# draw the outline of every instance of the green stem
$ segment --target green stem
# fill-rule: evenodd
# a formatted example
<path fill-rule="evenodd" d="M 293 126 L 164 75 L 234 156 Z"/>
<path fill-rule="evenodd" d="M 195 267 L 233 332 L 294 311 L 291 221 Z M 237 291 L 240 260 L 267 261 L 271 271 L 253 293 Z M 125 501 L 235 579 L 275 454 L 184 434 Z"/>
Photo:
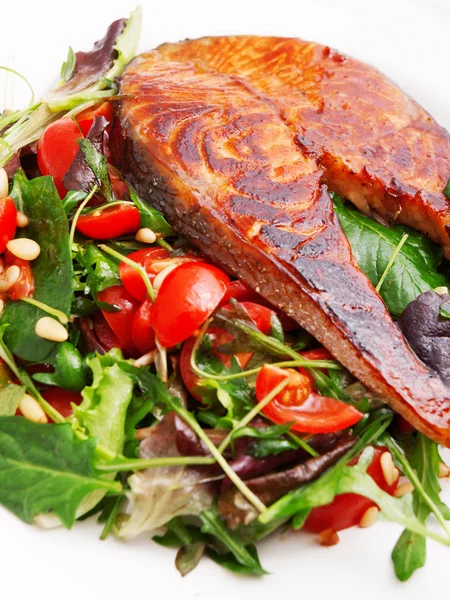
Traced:
<path fill-rule="evenodd" d="M 71 226 L 69 238 L 69 247 L 72 248 L 74 240 L 76 225 L 80 216 L 82 211 L 86 205 L 91 199 L 99 188 L 96 183 L 88 195 L 78 208 L 74 216 Z"/>
<path fill-rule="evenodd" d="M 102 541 L 106 540 L 110 533 L 113 527 L 123 501 L 123 499 L 120 495 L 115 501 L 112 509 L 104 525 L 100 538 Z"/>
<path fill-rule="evenodd" d="M 237 373 L 226 375 L 215 375 L 201 369 L 196 362 L 196 355 L 205 335 L 211 321 L 210 318 L 202 327 L 192 349 L 190 361 L 190 365 L 195 374 L 202 378 L 217 381 L 228 381 L 257 374 L 262 368 L 262 366 Z M 336 361 L 318 360 L 313 361 L 305 358 L 295 353 L 297 356 L 296 360 L 290 361 L 284 361 L 277 363 L 273 363 L 272 366 L 283 368 L 294 367 L 336 369 L 338 370 L 342 368 Z"/>
<path fill-rule="evenodd" d="M 59 320 L 61 324 L 65 325 L 69 322 L 69 318 L 63 312 L 37 300 L 33 298 L 24 297 L 19 299 L 29 304 L 35 306 L 45 312 L 55 317 Z"/>
<path fill-rule="evenodd" d="M 213 457 L 225 473 L 248 501 L 261 513 L 265 511 L 266 507 L 256 495 L 251 491 L 237 474 L 233 470 L 216 447 L 212 442 L 193 416 L 174 398 L 170 398 L 169 407 L 175 412 L 187 423 L 204 443 Z"/>
<path fill-rule="evenodd" d="M 0 66 L 0 69 L 11 73 L 17 76 L 23 80 L 28 87 L 31 93 L 30 106 L 31 107 L 34 103 L 35 96 L 33 88 L 27 78 L 19 72 L 9 67 L 4 66 Z"/>
<path fill-rule="evenodd" d="M 282 381 L 268 394 L 257 404 L 250 410 L 247 414 L 229 433 L 222 442 L 218 448 L 219 453 L 223 453 L 230 443 L 233 437 L 233 434 L 240 428 L 244 427 L 254 419 L 260 412 L 266 406 L 287 386 L 289 382 L 288 377 Z"/>
<path fill-rule="evenodd" d="M 167 242 L 162 238 L 157 238 L 156 243 L 160 246 L 165 249 L 169 252 L 171 252 L 173 251 L 173 247 Z"/>
<path fill-rule="evenodd" d="M 201 456 L 196 456 L 188 457 L 184 456 L 172 457 L 167 457 L 144 459 L 128 459 L 125 457 L 119 459 L 119 454 L 117 459 L 107 464 L 97 463 L 96 467 L 99 471 L 106 472 L 137 471 L 149 468 L 166 467 L 186 466 L 191 465 L 210 465 L 215 463 L 214 458 Z"/>
<path fill-rule="evenodd" d="M 114 257 L 118 260 L 130 266 L 135 269 L 139 272 L 141 276 L 147 291 L 147 293 L 151 301 L 154 302 L 156 298 L 156 294 L 151 283 L 149 278 L 143 266 L 130 259 L 126 256 L 116 251 L 104 244 L 100 244 L 99 247 L 100 249 Z"/>
<path fill-rule="evenodd" d="M 316 457 L 320 455 L 317 451 L 316 451 L 305 441 L 301 438 L 294 434 L 293 432 L 289 431 L 286 435 L 295 443 L 301 448 L 307 452 L 313 457 Z"/>
<path fill-rule="evenodd" d="M 394 251 L 375 289 L 379 293 L 382 286 L 387 275 L 394 263 L 402 247 L 410 235 L 405 233 L 397 246 Z"/>

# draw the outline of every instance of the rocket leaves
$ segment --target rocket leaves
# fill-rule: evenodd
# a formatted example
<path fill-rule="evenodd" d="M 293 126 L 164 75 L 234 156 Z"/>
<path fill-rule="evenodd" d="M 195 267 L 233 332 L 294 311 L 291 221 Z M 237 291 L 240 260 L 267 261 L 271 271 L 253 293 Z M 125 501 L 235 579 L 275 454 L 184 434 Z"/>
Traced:
<path fill-rule="evenodd" d="M 120 483 L 100 478 L 93 464 L 96 440 L 81 441 L 76 438 L 70 424 L 50 425 L 35 424 L 21 417 L 0 417 L 0 504 L 10 510 L 25 522 L 30 523 L 39 515 L 51 510 L 59 517 L 64 525 L 69 528 L 73 525 L 78 506 L 86 495 L 96 490 L 111 491 L 120 491 Z"/>
<path fill-rule="evenodd" d="M 400 243 L 404 234 L 408 233 L 408 238 L 401 248 L 380 289 L 380 294 L 392 315 L 400 316 L 408 304 L 417 298 L 422 292 L 446 285 L 446 278 L 436 271 L 441 259 L 441 253 L 437 246 L 420 233 L 401 225 L 395 225 L 390 228 L 364 215 L 348 204 L 344 204 L 340 198 L 334 195 L 335 208 L 344 232 L 351 246 L 354 255 L 361 269 L 369 278 L 374 286 L 378 284 L 393 254 Z"/>

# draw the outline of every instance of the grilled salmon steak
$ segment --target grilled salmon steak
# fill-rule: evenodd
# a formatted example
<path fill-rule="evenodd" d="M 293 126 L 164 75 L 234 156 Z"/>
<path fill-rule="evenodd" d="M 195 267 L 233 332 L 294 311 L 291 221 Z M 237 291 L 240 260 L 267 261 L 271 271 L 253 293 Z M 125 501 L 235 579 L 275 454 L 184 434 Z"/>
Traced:
<path fill-rule="evenodd" d="M 327 69 L 345 64 L 311 45 L 295 40 L 276 40 L 268 38 L 220 38 L 165 46 L 135 59 L 128 67 L 121 82 L 120 128 L 114 131 L 113 151 L 116 160 L 142 197 L 165 214 L 177 230 L 221 266 L 244 281 L 300 323 L 369 388 L 385 397 L 394 409 L 430 437 L 450 447 L 450 389 L 414 355 L 367 277 L 360 271 L 338 221 L 324 181 L 324 164 L 319 160 L 321 144 L 325 143 L 325 130 L 319 119 L 328 109 L 315 106 L 307 93 L 317 88 Z M 350 147 L 349 132 L 357 125 L 350 109 L 341 125 L 342 148 Z M 390 128 L 387 108 L 381 120 L 372 115 L 375 130 L 386 138 Z M 312 61 L 311 56 L 317 59 L 305 81 L 294 62 Z M 394 99 L 385 99 L 394 114 L 404 108 L 398 90 Z M 315 113 L 316 125 L 300 136 L 307 112 Z M 361 133 L 368 126 L 359 112 L 357 122 Z M 368 94 L 364 111 L 376 113 Z M 295 77 L 305 91 L 294 89 Z M 391 86 L 378 75 L 379 85 Z M 331 127 L 332 113 L 324 121 Z M 324 66 L 320 68 L 319 55 L 323 55 Z M 354 149 L 354 161 L 362 153 Z"/>

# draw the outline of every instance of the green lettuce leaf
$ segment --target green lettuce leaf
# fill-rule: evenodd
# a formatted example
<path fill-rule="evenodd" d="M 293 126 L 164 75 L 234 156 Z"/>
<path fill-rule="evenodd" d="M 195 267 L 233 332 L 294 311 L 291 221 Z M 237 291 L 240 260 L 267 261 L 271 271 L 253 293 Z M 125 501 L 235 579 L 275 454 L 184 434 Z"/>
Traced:
<path fill-rule="evenodd" d="M 0 388 L 0 416 L 13 416 L 16 412 L 22 399 L 26 392 L 26 390 L 23 386 L 11 383 L 4 385 Z"/>

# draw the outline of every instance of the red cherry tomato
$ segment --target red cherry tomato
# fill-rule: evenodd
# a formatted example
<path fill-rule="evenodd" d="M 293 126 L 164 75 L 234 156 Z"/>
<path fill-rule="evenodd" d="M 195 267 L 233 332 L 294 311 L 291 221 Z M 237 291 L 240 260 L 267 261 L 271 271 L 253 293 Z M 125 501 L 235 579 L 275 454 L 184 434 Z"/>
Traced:
<path fill-rule="evenodd" d="M 23 298 L 32 296 L 34 289 L 34 278 L 30 264 L 27 260 L 20 259 L 7 250 L 5 254 L 4 267 L 5 269 L 10 266 L 15 265 L 19 267 L 21 272 L 19 279 L 12 288 L 10 288 L 6 295 L 8 298 L 15 301 Z"/>
<path fill-rule="evenodd" d="M 7 242 L 15 238 L 16 228 L 17 211 L 13 199 L 8 196 L 0 200 L 0 253 L 3 253 L 6 249 Z"/>
<path fill-rule="evenodd" d="M 354 494 L 344 494 L 336 496 L 332 503 L 322 507 L 314 508 L 309 515 L 303 528 L 314 533 L 319 533 L 328 529 L 335 531 L 339 531 L 353 526 L 359 524 L 365 512 L 370 508 L 377 505 L 367 498 Z M 381 467 L 380 458 L 382 454 L 388 450 L 384 447 L 376 447 L 373 460 L 367 471 L 381 489 L 392 495 L 397 487 L 399 478 L 396 479 L 392 484 L 388 484 L 385 478 Z"/>
<path fill-rule="evenodd" d="M 129 259 L 143 266 L 151 281 L 152 281 L 158 271 L 152 268 L 155 261 L 160 261 L 169 259 L 170 253 L 165 249 L 157 247 L 151 248 L 145 248 L 134 252 L 127 256 Z M 134 268 L 123 262 L 119 266 L 119 273 L 123 284 L 129 293 L 138 300 L 143 301 L 147 298 L 147 291 L 143 280 L 139 272 Z"/>
<path fill-rule="evenodd" d="M 154 305 L 153 316 L 154 330 L 159 341 L 163 347 L 172 346 L 187 339 L 202 325 L 219 304 L 228 287 L 229 279 L 227 275 L 215 266 L 199 262 L 188 262 L 178 266 L 163 280 Z"/>
<path fill-rule="evenodd" d="M 271 317 L 275 314 L 273 310 L 265 306 L 251 302 L 244 301 L 240 303 L 245 309 L 251 318 L 254 322 L 256 326 L 261 332 L 265 334 L 269 333 L 271 326 Z M 233 310 L 230 304 L 223 306 L 223 310 Z"/>
<path fill-rule="evenodd" d="M 96 105 L 81 112 L 75 117 L 82 132 L 85 137 L 87 136 L 92 125 L 95 117 L 100 116 L 104 117 L 111 124 L 114 114 L 114 109 L 111 102 L 104 102 L 99 105 Z"/>
<path fill-rule="evenodd" d="M 266 363 L 258 374 L 256 385 L 256 395 L 258 402 L 262 401 L 276 386 L 284 380 L 289 380 L 288 384 L 262 411 L 273 421 L 280 424 L 294 421 L 292 428 L 295 431 L 313 433 L 326 433 L 339 431 L 356 424 L 364 415 L 352 406 L 341 401 L 319 395 L 315 393 L 311 378 L 292 369 L 281 369 Z"/>
<path fill-rule="evenodd" d="M 233 280 L 235 281 L 231 281 L 225 294 L 222 300 L 221 305 L 225 305 L 229 304 L 231 297 L 239 302 L 246 302 L 265 303 L 265 300 L 256 292 L 250 288 L 244 283 L 238 280 Z"/>
<path fill-rule="evenodd" d="M 37 155 L 39 168 L 42 174 L 52 176 L 60 196 L 62 198 L 66 195 L 67 191 L 63 184 L 63 179 L 72 163 L 79 149 L 78 139 L 83 138 L 83 134 L 76 122 L 69 118 L 64 118 L 56 121 L 47 126 L 39 142 Z"/>
<path fill-rule="evenodd" d="M 92 319 L 94 331 L 101 345 L 107 352 L 115 348 L 124 349 L 121 343 L 101 312 L 99 312 L 94 315 Z"/>
<path fill-rule="evenodd" d="M 50 387 L 41 394 L 47 402 L 60 413 L 63 417 L 67 418 L 73 414 L 73 410 L 71 404 L 79 405 L 82 401 L 82 397 L 80 393 L 71 391 L 57 387 Z M 48 422 L 53 422 L 50 418 Z"/>
<path fill-rule="evenodd" d="M 77 222 L 76 229 L 83 235 L 90 238 L 102 240 L 115 238 L 127 234 L 135 233 L 139 229 L 140 223 L 140 215 L 139 211 L 135 206 L 122 204 L 96 211 L 89 214 L 80 216 Z"/>
<path fill-rule="evenodd" d="M 134 345 L 142 355 L 150 352 L 156 348 L 155 335 L 152 324 L 152 315 L 153 305 L 150 299 L 148 297 L 142 304 L 135 314 L 132 324 L 132 338 Z"/>
<path fill-rule="evenodd" d="M 122 347 L 126 349 L 131 355 L 137 354 L 132 337 L 132 322 L 139 307 L 138 301 L 130 295 L 124 287 L 117 285 L 102 291 L 98 293 L 98 299 L 102 302 L 110 304 L 120 309 L 116 312 L 109 312 L 102 310 L 103 315 L 110 326 L 118 338 Z"/>

